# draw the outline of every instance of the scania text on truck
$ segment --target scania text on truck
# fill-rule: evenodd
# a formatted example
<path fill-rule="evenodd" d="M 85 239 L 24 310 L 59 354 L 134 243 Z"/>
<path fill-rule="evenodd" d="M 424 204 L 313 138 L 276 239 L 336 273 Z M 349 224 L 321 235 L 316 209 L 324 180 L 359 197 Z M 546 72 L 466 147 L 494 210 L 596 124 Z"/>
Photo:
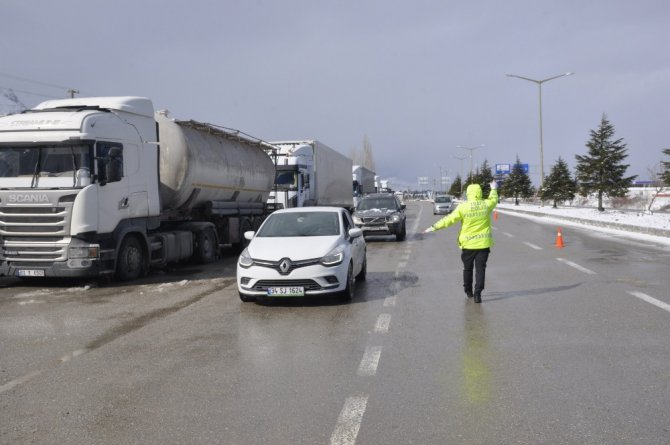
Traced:
<path fill-rule="evenodd" d="M 220 244 L 244 245 L 243 232 L 257 228 L 268 211 L 266 204 L 274 179 L 274 164 L 263 141 L 236 132 L 193 121 L 181 121 L 168 118 L 166 113 L 156 113 L 150 99 L 138 97 L 98 97 L 47 101 L 23 113 L 0 118 L 0 276 L 22 276 L 85 277 L 115 275 L 122 280 L 135 279 L 151 268 L 190 258 L 204 263 L 217 259 Z"/>
<path fill-rule="evenodd" d="M 304 141 L 270 142 L 272 146 L 276 148 L 276 178 L 274 187 L 268 202 L 276 206 L 285 208 L 311 206 L 335 206 L 349 209 L 353 208 L 352 183 L 352 160 L 317 140 L 306 140 Z"/>

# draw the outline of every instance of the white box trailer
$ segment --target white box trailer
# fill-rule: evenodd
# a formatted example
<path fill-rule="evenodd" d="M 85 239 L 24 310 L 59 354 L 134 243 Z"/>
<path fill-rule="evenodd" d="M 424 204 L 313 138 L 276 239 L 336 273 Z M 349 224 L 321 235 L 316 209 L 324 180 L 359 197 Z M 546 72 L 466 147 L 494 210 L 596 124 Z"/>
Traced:
<path fill-rule="evenodd" d="M 361 165 L 353 165 L 352 170 L 354 204 L 355 206 L 362 195 L 376 192 L 375 179 L 376 175 L 375 172 Z"/>
<path fill-rule="evenodd" d="M 155 113 L 150 99 L 138 97 L 97 97 L 48 101 L 23 113 L 0 118 L 0 276 L 35 276 L 76 277 L 110 275 L 126 280 L 138 277 L 151 267 L 192 258 L 204 263 L 218 258 L 219 244 L 244 245 L 243 231 L 256 229 L 268 211 L 266 202 L 274 181 L 274 164 L 263 141 L 203 123 L 170 119 L 163 113 Z"/>
<path fill-rule="evenodd" d="M 293 207 L 316 206 L 335 206 L 349 209 L 353 208 L 352 184 L 351 180 L 352 164 L 351 160 L 337 151 L 316 140 L 270 142 L 272 146 L 276 148 L 276 178 L 274 187 L 268 202 L 284 208 Z"/>

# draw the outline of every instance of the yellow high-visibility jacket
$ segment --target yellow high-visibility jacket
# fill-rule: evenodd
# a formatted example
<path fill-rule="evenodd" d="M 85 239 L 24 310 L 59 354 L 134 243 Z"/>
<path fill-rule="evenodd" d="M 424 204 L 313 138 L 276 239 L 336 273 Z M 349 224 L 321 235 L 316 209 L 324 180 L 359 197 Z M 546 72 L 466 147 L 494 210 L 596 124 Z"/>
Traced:
<path fill-rule="evenodd" d="M 432 229 L 439 230 L 448 227 L 459 221 L 462 222 L 458 238 L 458 244 L 461 249 L 483 249 L 491 247 L 494 243 L 492 233 L 490 216 L 492 211 L 496 206 L 498 201 L 498 194 L 496 189 L 491 189 L 490 193 L 487 199 L 482 199 L 482 187 L 478 184 L 470 184 L 467 188 L 466 193 L 467 201 L 460 203 L 455 210 L 432 225 Z"/>

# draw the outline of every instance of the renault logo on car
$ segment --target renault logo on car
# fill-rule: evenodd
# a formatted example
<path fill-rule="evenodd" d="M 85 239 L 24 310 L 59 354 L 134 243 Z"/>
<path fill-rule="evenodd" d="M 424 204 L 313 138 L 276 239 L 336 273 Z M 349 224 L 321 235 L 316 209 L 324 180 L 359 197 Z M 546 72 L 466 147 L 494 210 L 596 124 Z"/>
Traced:
<path fill-rule="evenodd" d="M 279 268 L 281 273 L 286 275 L 289 271 L 291 267 L 291 263 L 290 259 L 286 258 L 285 258 L 280 261 Z"/>

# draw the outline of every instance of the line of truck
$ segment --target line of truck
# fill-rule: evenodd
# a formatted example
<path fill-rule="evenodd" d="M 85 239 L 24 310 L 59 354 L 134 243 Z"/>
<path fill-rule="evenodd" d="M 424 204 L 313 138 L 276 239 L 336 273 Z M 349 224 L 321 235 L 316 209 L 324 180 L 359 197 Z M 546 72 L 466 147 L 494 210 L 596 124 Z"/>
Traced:
<path fill-rule="evenodd" d="M 244 231 L 257 229 L 265 217 L 276 208 L 315 205 L 353 206 L 352 175 L 355 171 L 350 159 L 316 140 L 266 142 L 236 131 L 199 122 L 173 119 L 165 111 L 155 111 L 150 99 L 139 97 L 95 97 L 45 101 L 31 110 L 0 118 L 0 276 L 37 277 L 89 277 L 114 276 L 121 280 L 132 280 L 147 273 L 150 268 L 185 260 L 207 263 L 218 259 L 221 244 L 230 244 L 238 250 L 245 246 Z"/>

